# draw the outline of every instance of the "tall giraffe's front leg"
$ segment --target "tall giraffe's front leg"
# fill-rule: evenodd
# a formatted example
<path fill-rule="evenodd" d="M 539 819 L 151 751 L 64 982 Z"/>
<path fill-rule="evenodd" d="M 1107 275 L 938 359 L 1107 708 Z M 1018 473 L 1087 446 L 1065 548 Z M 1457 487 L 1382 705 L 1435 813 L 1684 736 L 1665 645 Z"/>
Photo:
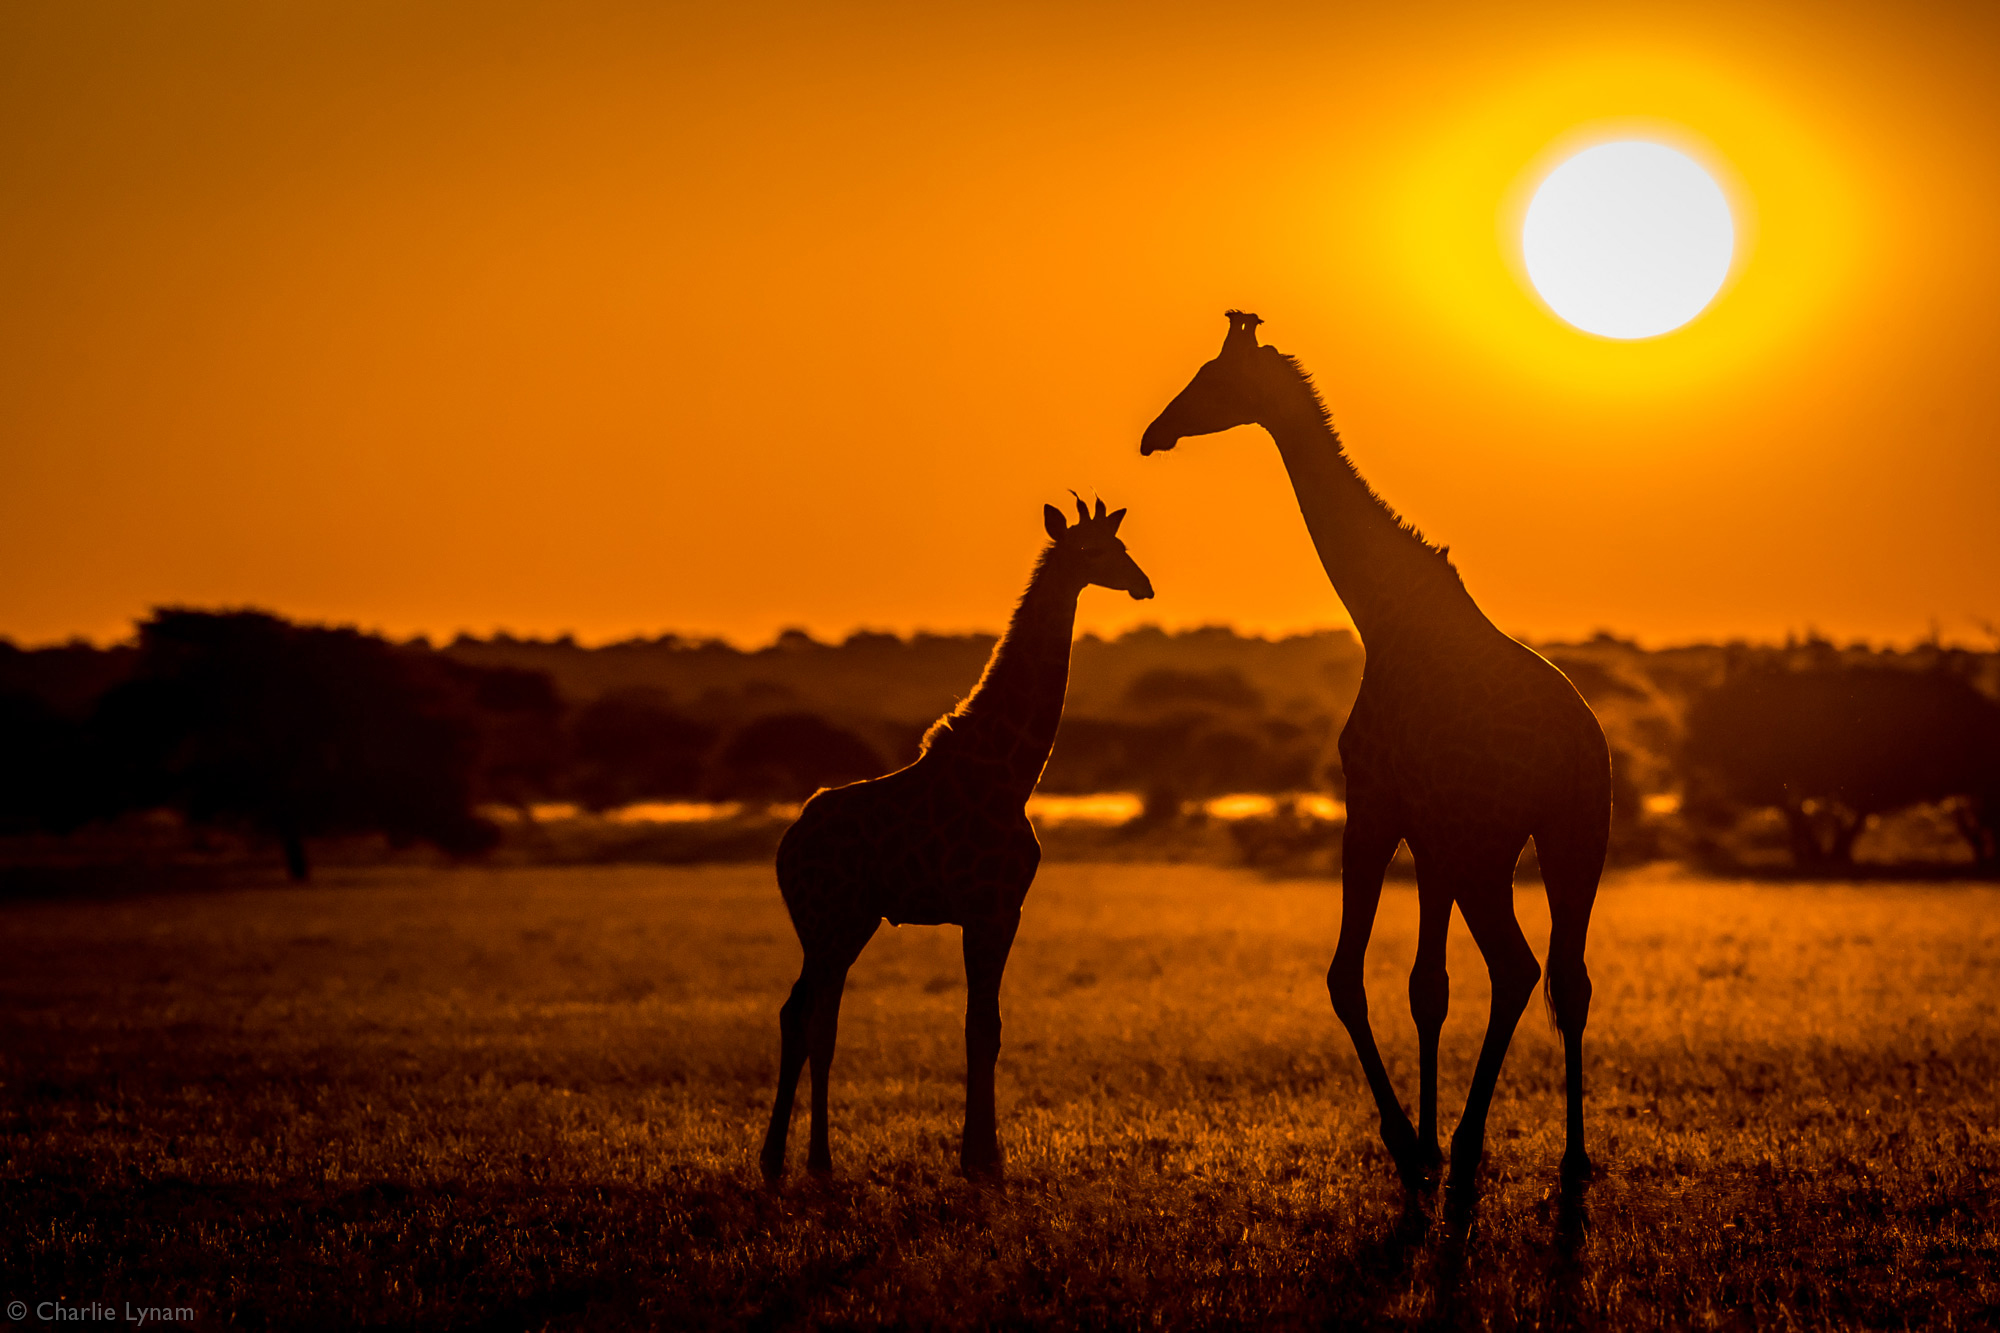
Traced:
<path fill-rule="evenodd" d="M 997 1135 L 994 1081 L 1002 1027 L 998 998 L 1004 970 L 1019 924 L 1019 912 L 968 922 L 963 929 L 963 950 L 967 981 L 967 1001 L 965 1034 L 967 1059 L 966 1106 L 961 1155 L 961 1168 L 967 1177 L 999 1177 L 1003 1172 L 1003 1158 Z"/>
<path fill-rule="evenodd" d="M 1386 869 L 1402 837 L 1398 828 L 1362 793 L 1350 788 L 1349 819 L 1342 839 L 1343 911 L 1339 942 L 1326 980 L 1335 1014 L 1347 1029 L 1379 1109 L 1382 1138 L 1406 1184 L 1414 1188 L 1421 1184 L 1425 1169 L 1417 1135 L 1389 1080 L 1370 1026 L 1364 976 L 1365 954 L 1377 910 Z"/>

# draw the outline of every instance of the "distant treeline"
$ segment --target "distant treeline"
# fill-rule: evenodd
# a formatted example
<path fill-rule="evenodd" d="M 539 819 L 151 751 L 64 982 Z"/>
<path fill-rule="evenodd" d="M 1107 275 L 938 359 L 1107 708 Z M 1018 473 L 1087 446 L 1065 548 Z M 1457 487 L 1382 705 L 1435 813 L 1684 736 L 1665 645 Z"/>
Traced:
<path fill-rule="evenodd" d="M 263 613 L 163 610 L 141 625 L 135 645 L 21 650 L 0 640 L 0 834 L 69 836 L 146 811 L 173 811 L 189 829 L 230 829 L 280 846 L 294 875 L 306 874 L 308 839 L 361 832 L 472 855 L 496 842 L 495 814 L 563 802 L 602 812 L 649 801 L 799 802 L 817 788 L 882 773 L 914 759 L 923 729 L 970 688 L 994 643 L 990 636 L 857 634 L 836 645 L 791 630 L 763 650 L 669 637 L 586 649 L 568 640 L 461 639 L 442 647 L 292 623 Z M 1651 651 L 1605 635 L 1580 644 L 1542 645 L 1597 710 L 1614 745 L 1618 850 L 1629 859 L 1663 854 L 1743 861 L 1772 852 L 1813 870 L 1848 865 L 1864 832 L 1912 809 L 1956 839 L 1958 858 L 2000 864 L 2000 657 L 1934 646 L 1901 652 L 1811 641 L 1778 647 L 1704 646 Z M 1360 683 L 1362 648 L 1344 630 L 1266 640 L 1215 628 L 1170 634 L 1154 629 L 1078 641 L 1068 710 L 1042 790 L 1142 792 L 1149 822 L 1172 821 L 1199 799 L 1236 792 L 1341 791 L 1335 741 Z"/>

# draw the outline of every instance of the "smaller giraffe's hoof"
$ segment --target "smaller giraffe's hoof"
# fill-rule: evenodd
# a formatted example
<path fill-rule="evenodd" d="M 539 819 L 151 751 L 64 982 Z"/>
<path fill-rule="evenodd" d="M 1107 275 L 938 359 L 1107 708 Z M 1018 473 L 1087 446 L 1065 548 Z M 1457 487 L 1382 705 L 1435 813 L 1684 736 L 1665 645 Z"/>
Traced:
<path fill-rule="evenodd" d="M 1005 1175 L 1004 1159 L 998 1148 L 994 1147 L 988 1150 L 976 1151 L 962 1151 L 961 1156 L 961 1174 L 968 1180 L 989 1182 L 1003 1180 Z"/>
<path fill-rule="evenodd" d="M 961 1160 L 961 1175 L 968 1180 L 978 1182 L 998 1182 L 1005 1179 L 1005 1164 L 999 1159 L 990 1160 Z"/>
<path fill-rule="evenodd" d="M 785 1176 L 785 1162 L 782 1154 L 775 1156 L 767 1152 L 760 1156 L 759 1164 L 762 1177 L 766 1184 L 776 1184 Z"/>
<path fill-rule="evenodd" d="M 1596 1169 L 1588 1154 L 1581 1150 L 1567 1151 L 1561 1161 L 1560 1174 L 1561 1183 L 1569 1188 L 1586 1184 L 1594 1178 Z"/>

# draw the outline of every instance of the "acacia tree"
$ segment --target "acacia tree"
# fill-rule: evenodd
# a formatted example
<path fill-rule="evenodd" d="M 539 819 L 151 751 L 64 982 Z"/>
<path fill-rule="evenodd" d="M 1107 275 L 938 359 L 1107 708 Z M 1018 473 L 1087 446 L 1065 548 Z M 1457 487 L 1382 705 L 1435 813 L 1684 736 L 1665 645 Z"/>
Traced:
<path fill-rule="evenodd" d="M 397 647 L 353 630 L 300 627 L 258 612 L 212 613 L 169 609 L 140 625 L 140 661 L 134 678 L 110 691 L 100 705 L 100 722 L 119 752 L 118 803 L 128 807 L 172 806 L 194 824 L 239 825 L 279 841 L 292 878 L 303 881 L 309 872 L 306 839 L 322 835 L 379 831 L 398 845 L 422 839 L 456 855 L 485 850 L 498 834 L 471 809 L 481 736 L 461 680 L 425 652 Z"/>

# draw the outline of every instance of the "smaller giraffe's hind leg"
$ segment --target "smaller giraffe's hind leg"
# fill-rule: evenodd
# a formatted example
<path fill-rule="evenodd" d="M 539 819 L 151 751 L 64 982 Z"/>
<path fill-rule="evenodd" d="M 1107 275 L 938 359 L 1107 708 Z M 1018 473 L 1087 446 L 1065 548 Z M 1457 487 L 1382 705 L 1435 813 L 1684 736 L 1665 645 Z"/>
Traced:
<path fill-rule="evenodd" d="M 812 1003 L 805 1029 L 812 1081 L 812 1110 L 807 1169 L 823 1175 L 832 1172 L 829 1137 L 829 1079 L 837 1036 L 838 1017 L 848 971 L 881 923 L 879 916 L 852 925 L 837 933 L 818 960 L 808 957 L 807 968 L 816 972 Z"/>
<path fill-rule="evenodd" d="M 779 1078 L 772 1117 L 760 1156 L 761 1173 L 767 1182 L 777 1182 L 784 1174 L 787 1141 L 798 1081 L 807 1057 L 806 1030 L 812 1002 L 811 972 L 809 968 L 801 974 L 780 1012 L 781 1054 Z"/>
<path fill-rule="evenodd" d="M 813 1060 L 813 1123 L 808 1168 L 830 1170 L 826 1133 L 826 1080 L 831 1061 L 839 1001 L 847 971 L 879 925 L 879 920 L 849 923 L 829 940 L 805 941 L 806 958 L 799 977 L 780 1012 L 781 1052 L 779 1078 L 771 1121 L 760 1157 L 760 1167 L 765 1180 L 774 1182 L 784 1175 L 788 1135 L 799 1078 L 809 1058 Z"/>
<path fill-rule="evenodd" d="M 963 952 L 967 978 L 966 1047 L 967 1058 L 966 1105 L 961 1154 L 961 1169 L 968 1178 L 999 1178 L 1003 1173 L 1003 1155 L 998 1141 L 995 1102 L 995 1072 L 1002 1034 L 999 994 L 1006 963 L 1019 925 L 1018 911 L 1000 917 L 966 923 L 963 932 Z"/>

